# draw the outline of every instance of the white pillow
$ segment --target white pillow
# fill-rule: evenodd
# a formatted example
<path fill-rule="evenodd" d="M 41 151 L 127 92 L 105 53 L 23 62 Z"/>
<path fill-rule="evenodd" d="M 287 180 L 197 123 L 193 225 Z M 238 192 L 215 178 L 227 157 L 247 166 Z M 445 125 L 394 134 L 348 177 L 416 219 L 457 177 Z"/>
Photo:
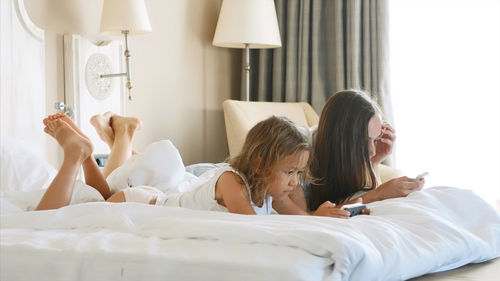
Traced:
<path fill-rule="evenodd" d="M 112 192 L 113 193 L 127 187 L 132 187 L 144 185 L 154 187 L 164 192 L 168 192 L 170 189 L 174 189 L 185 179 L 185 168 L 179 152 L 170 140 L 160 140 L 149 144 L 143 152 L 129 158 L 123 165 L 116 169 L 107 177 L 107 181 Z"/>
<path fill-rule="evenodd" d="M 46 161 L 39 156 L 32 149 L 29 144 L 21 140 L 10 137 L 2 137 L 0 141 L 0 191 L 29 191 L 47 188 L 50 183 L 55 176 L 56 170 Z"/>

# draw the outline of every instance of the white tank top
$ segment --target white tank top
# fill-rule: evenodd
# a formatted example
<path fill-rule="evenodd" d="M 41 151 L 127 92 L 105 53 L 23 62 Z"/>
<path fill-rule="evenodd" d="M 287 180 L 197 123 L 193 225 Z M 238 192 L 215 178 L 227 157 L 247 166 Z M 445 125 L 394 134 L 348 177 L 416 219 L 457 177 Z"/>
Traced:
<path fill-rule="evenodd" d="M 215 198 L 215 187 L 218 180 L 223 173 L 227 171 L 233 172 L 241 177 L 249 194 L 249 198 L 251 199 L 250 189 L 245 177 L 228 164 L 226 164 L 208 171 L 200 175 L 199 179 L 190 191 L 174 194 L 168 194 L 165 200 L 160 200 L 163 202 L 157 202 L 157 204 L 162 204 L 166 206 L 177 206 L 200 210 L 204 210 L 228 212 L 227 208 L 219 204 L 218 203 Z M 251 205 L 257 215 L 271 214 L 272 210 L 272 197 L 267 195 L 261 208 L 257 206 L 250 200 Z"/>

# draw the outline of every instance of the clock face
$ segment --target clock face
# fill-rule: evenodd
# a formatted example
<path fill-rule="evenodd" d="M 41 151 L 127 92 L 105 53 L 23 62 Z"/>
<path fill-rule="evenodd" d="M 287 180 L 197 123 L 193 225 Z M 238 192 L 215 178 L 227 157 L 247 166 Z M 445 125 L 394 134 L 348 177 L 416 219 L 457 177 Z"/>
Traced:
<path fill-rule="evenodd" d="M 99 100 L 103 100 L 109 97 L 112 91 L 113 87 L 113 78 L 101 78 L 100 75 L 105 74 L 110 74 L 112 70 L 112 65 L 109 57 L 104 54 L 100 53 L 93 53 L 87 61 L 85 71 L 85 78 L 88 90 L 91 95 L 95 98 Z"/>

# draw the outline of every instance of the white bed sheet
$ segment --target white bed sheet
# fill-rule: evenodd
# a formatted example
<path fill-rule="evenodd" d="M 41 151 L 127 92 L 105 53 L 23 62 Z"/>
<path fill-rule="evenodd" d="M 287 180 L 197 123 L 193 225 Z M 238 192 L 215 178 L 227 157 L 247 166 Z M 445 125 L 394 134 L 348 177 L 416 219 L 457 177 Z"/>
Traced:
<path fill-rule="evenodd" d="M 429 273 L 455 268 L 470 263 L 477 263 L 500 256 L 500 218 L 497 212 L 470 191 L 447 187 L 439 187 L 413 193 L 406 198 L 391 199 L 370 204 L 372 215 L 355 217 L 348 220 L 301 216 L 249 216 L 129 203 L 117 204 L 98 202 L 72 205 L 57 210 L 1 214 L 0 280 L 403 280 Z"/>

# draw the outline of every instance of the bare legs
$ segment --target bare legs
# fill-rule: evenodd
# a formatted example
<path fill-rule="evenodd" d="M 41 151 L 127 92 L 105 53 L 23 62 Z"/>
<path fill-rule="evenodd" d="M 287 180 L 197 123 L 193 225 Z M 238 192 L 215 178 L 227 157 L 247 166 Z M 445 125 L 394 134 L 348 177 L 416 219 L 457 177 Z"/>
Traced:
<path fill-rule="evenodd" d="M 122 117 L 107 111 L 106 113 L 102 114 L 95 115 L 91 117 L 90 122 L 95 128 L 97 133 L 101 139 L 108 145 L 110 149 L 112 149 L 114 142 L 115 137 L 114 128 L 112 125 L 113 118 Z M 139 125 L 137 129 L 141 128 L 141 123 L 136 117 L 131 119 L 137 119 Z M 133 149 L 131 149 L 133 156 L 138 153 Z"/>
<path fill-rule="evenodd" d="M 136 130 L 140 129 L 142 125 L 141 121 L 139 119 L 132 117 L 124 117 L 107 112 L 107 113 L 100 115 L 96 115 L 91 118 L 91 123 L 95 128 L 102 140 L 107 143 L 111 150 L 111 151 L 102 172 L 105 178 L 114 170 L 122 165 L 132 155 L 137 153 L 132 148 L 132 143 Z M 123 190 L 114 194 L 106 200 L 109 202 L 125 202 L 126 200 Z"/>
<path fill-rule="evenodd" d="M 135 151 L 132 150 L 132 141 L 136 130 L 141 127 L 141 121 L 136 118 L 113 115 L 109 112 L 99 116 L 109 121 L 103 123 L 98 118 L 94 118 L 93 124 L 101 138 L 110 145 L 111 151 L 110 155 L 102 173 L 91 155 L 94 150 L 90 141 L 68 116 L 60 113 L 49 116 L 43 120 L 45 127 L 44 131 L 56 139 L 60 145 L 64 152 L 64 160 L 56 176 L 49 186 L 36 208 L 38 210 L 56 209 L 68 205 L 71 201 L 76 179 L 81 165 L 84 171 L 86 184 L 90 185 L 100 192 L 104 199 L 113 199 L 109 202 L 123 202 L 126 200 L 122 192 L 111 198 L 110 190 L 105 178 L 115 169 L 123 164 Z M 108 126 L 105 124 L 113 124 Z"/>
<path fill-rule="evenodd" d="M 101 172 L 96 162 L 93 157 L 89 156 L 83 161 L 82 166 L 84 173 L 85 183 L 95 188 L 103 197 L 105 199 L 109 198 L 111 194 L 110 190 L 105 178 Z M 76 125 L 68 116 L 62 113 L 51 115 L 42 121 L 46 126 L 50 122 L 54 120 L 59 119 L 63 121 L 67 124 L 76 132 L 82 137 L 86 139 L 90 142 L 88 138 Z"/>
<path fill-rule="evenodd" d="M 47 122 L 44 131 L 56 139 L 61 146 L 64 152 L 64 159 L 61 167 L 56 176 L 50 185 L 35 210 L 42 210 L 59 208 L 67 205 L 70 203 L 77 175 L 80 167 L 85 159 L 89 158 L 93 150 L 92 144 L 85 138 L 80 135 L 66 123 L 58 119 Z"/>
<path fill-rule="evenodd" d="M 96 115 L 91 118 L 91 124 L 95 127 L 98 134 L 101 138 L 104 141 L 108 144 L 111 150 L 110 154 L 102 171 L 102 173 L 105 178 L 114 170 L 125 162 L 132 155 L 137 153 L 132 148 L 132 143 L 136 130 L 140 129 L 142 125 L 141 121 L 137 118 L 133 117 L 124 117 L 108 112 L 102 115 Z"/>

